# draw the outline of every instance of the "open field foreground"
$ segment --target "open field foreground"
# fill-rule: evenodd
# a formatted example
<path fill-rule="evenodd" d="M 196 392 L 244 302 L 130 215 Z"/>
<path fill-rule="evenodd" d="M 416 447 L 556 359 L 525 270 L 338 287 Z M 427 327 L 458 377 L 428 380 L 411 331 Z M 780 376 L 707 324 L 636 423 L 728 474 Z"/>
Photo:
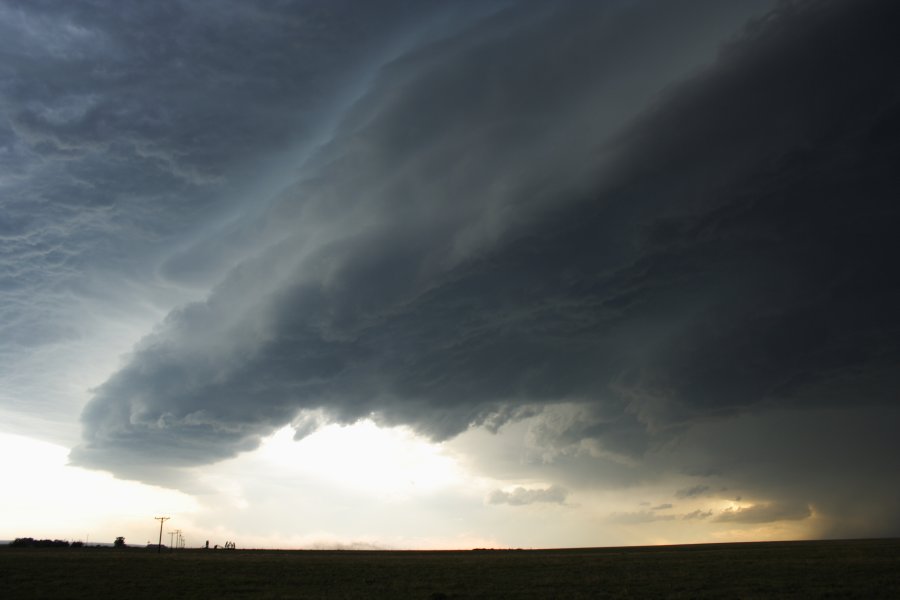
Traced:
<path fill-rule="evenodd" d="M 722 597 L 759 598 L 771 597 L 900 598 L 900 539 L 882 540 L 766 543 L 527 551 L 396 552 L 349 551 L 186 550 L 159 554 L 143 549 L 32 549 L 0 548 L 0 598 L 217 598 L 413 598 L 417 599 L 468 598 L 589 598 L 644 597 L 687 598 Z"/>

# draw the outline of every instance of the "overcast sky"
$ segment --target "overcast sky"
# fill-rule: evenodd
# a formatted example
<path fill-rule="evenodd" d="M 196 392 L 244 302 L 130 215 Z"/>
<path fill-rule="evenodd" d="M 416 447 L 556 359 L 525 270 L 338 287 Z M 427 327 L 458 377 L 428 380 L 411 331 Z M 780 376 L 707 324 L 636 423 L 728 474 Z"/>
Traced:
<path fill-rule="evenodd" d="M 900 317 L 900 208 L 900 79 L 897 75 L 899 5 L 889 0 L 771 0 L 423 1 L 0 1 L 0 475 L 21 493 L 0 498 L 0 539 L 29 535 L 143 543 L 165 512 L 193 541 L 274 547 L 532 547 L 900 535 Z"/>

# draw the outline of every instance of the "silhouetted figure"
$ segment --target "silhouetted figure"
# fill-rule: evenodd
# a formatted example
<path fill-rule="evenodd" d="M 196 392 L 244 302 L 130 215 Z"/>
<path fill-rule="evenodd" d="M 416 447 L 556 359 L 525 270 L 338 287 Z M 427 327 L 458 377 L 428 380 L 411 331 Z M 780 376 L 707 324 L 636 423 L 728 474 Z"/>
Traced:
<path fill-rule="evenodd" d="M 209 549 L 209 542 L 208 539 L 205 543 L 205 549 Z"/>

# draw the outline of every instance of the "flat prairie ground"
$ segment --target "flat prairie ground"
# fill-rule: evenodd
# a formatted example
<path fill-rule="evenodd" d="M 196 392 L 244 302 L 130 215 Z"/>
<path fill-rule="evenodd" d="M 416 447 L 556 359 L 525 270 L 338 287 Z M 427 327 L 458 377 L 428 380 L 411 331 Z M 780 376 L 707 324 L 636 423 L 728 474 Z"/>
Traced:
<path fill-rule="evenodd" d="M 263 550 L 183 550 L 159 553 L 144 549 L 81 548 L 39 549 L 0 547 L 0 598 L 265 598 L 387 598 L 432 600 L 474 598 L 770 598 L 900 598 L 900 539 L 757 543 L 551 550 L 453 551 L 285 551 Z"/>

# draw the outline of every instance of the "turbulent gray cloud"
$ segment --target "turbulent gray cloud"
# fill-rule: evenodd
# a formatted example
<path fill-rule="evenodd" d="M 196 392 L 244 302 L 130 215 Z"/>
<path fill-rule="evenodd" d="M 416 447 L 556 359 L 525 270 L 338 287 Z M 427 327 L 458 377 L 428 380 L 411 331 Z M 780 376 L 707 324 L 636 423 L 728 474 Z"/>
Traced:
<path fill-rule="evenodd" d="M 873 1 L 691 3 L 651 2 L 347 3 L 124 3 L 114 11 L 97 11 L 91 4 L 21 3 L 2 7 L 3 180 L 4 315 L 5 353 L 13 357 L 23 346 L 80 334 L 64 294 L 91 298 L 132 286 L 183 290 L 157 299 L 167 316 L 135 346 L 117 371 L 97 386 L 82 414 L 83 441 L 72 461 L 127 476 L 172 482 L 172 467 L 207 464 L 255 447 L 262 436 L 291 423 L 300 438 L 324 422 L 402 424 L 442 441 L 478 425 L 495 431 L 526 418 L 535 421 L 529 441 L 564 485 L 630 484 L 675 471 L 692 477 L 675 497 L 692 499 L 722 488 L 758 501 L 760 519 L 805 506 L 840 520 L 859 502 L 833 489 L 835 480 L 859 478 L 832 447 L 845 447 L 868 475 L 889 472 L 900 453 L 891 431 L 900 381 L 900 286 L 896 277 L 900 90 L 894 70 L 896 3 Z M 898 485 L 883 480 L 871 501 L 884 516 Z M 749 523 L 755 517 L 740 510 L 731 521 Z M 793 424 L 788 436 L 776 415 Z"/>
<path fill-rule="evenodd" d="M 549 503 L 564 504 L 569 492 L 564 488 L 558 485 L 554 485 L 547 488 L 541 488 L 533 489 L 518 487 L 509 492 L 501 490 L 494 490 L 488 497 L 489 504 L 507 504 L 513 506 L 519 506 L 537 503 Z"/>
<path fill-rule="evenodd" d="M 514 8 L 438 43 L 422 45 L 385 66 L 336 128 L 336 133 L 251 227 L 259 231 L 253 255 L 234 268 L 207 300 L 175 311 L 134 350 L 127 364 L 100 387 L 84 412 L 85 444 L 73 453 L 74 460 L 127 474 L 148 461 L 177 466 L 213 461 L 253 447 L 261 436 L 293 420 L 301 409 L 320 409 L 330 421 L 351 422 L 370 415 L 385 424 L 407 424 L 439 440 L 478 424 L 497 426 L 529 407 L 564 402 L 583 405 L 583 417 L 554 432 L 556 444 L 590 444 L 634 469 L 650 450 L 701 423 L 779 406 L 807 410 L 894 403 L 898 360 L 897 283 L 888 273 L 898 247 L 895 233 L 898 88 L 888 73 L 896 42 L 883 25 L 897 9 L 883 3 L 816 2 L 782 6 L 723 46 L 715 63 L 659 91 L 687 61 L 677 49 L 692 21 L 672 10 L 671 19 L 646 19 L 642 8 L 576 5 L 555 9 Z M 628 66 L 597 58 L 628 55 Z"/>
<path fill-rule="evenodd" d="M 281 156 L 296 156 L 328 128 L 334 107 L 353 100 L 359 79 L 354 72 L 387 59 L 405 43 L 396 34 L 434 14 L 417 8 L 425 3 L 319 3 L 182 2 L 150 3 L 126 0 L 115 4 L 39 2 L 0 3 L 0 307 L 0 376 L 3 407 L 44 416 L 60 412 L 72 419 L 71 380 L 48 386 L 46 371 L 66 371 L 65 363 L 54 369 L 51 361 L 77 361 L 81 342 L 95 335 L 100 315 L 115 319 L 126 313 L 159 313 L 197 293 L 181 293 L 179 287 L 207 290 L 241 250 L 237 242 L 185 261 L 175 259 L 199 237 L 226 226 L 272 185 L 283 185 Z M 447 13 L 448 28 L 460 17 Z"/>
<path fill-rule="evenodd" d="M 499 423 L 517 414 L 522 402 L 553 402 L 606 394 L 615 365 L 593 373 L 595 361 L 611 353 L 620 333 L 604 338 L 596 327 L 595 301 L 578 288 L 623 256 L 602 257 L 590 241 L 580 260 L 560 237 L 593 204 L 602 142 L 670 77 L 691 69 L 704 46 L 710 52 L 739 17 L 712 4 L 701 22 L 661 3 L 654 7 L 575 3 L 555 8 L 528 4 L 485 19 L 452 37 L 408 51 L 378 71 L 366 93 L 345 114 L 332 139 L 302 165 L 295 181 L 239 234 L 255 238 L 253 254 L 234 267 L 208 300 L 173 311 L 155 333 L 140 342 L 129 363 L 102 385 L 84 412 L 85 445 L 72 454 L 77 461 L 124 471 L 138 463 L 196 464 L 233 455 L 305 409 L 321 409 L 334 421 L 349 422 L 371 415 L 385 423 L 407 423 L 439 440 L 457 434 L 471 425 Z M 700 29 L 685 46 L 682 33 L 690 26 Z M 559 31 L 566 31 L 568 43 L 557 44 Z M 629 56 L 627 64 L 611 58 L 617 53 Z"/>

